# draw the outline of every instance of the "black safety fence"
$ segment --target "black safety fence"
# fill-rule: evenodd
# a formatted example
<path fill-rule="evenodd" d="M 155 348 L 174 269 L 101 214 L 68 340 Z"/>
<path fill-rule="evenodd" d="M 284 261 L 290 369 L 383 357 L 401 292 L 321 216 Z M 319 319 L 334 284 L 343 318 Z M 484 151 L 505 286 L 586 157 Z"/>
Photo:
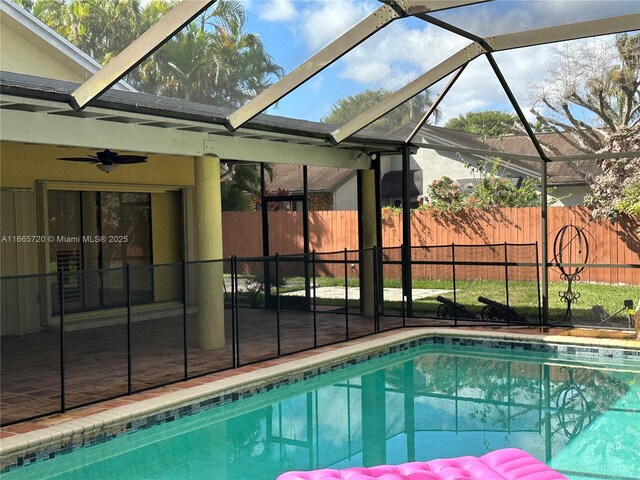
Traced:
<path fill-rule="evenodd" d="M 549 283 L 548 294 L 558 296 L 550 302 L 548 322 L 543 322 L 540 260 L 536 244 L 456 245 L 426 247 L 398 247 L 212 260 L 154 265 L 135 265 L 88 271 L 70 271 L 0 278 L 2 315 L 0 412 L 2 426 L 209 374 L 399 328 L 419 326 L 502 326 L 579 325 L 587 316 L 594 327 L 633 328 L 631 312 L 640 295 L 639 287 L 586 285 L 580 279 L 581 268 L 613 268 L 609 265 L 551 263 L 550 269 L 562 268 L 567 275 L 563 282 Z M 604 305 L 585 306 L 600 300 Z"/>
<path fill-rule="evenodd" d="M 381 265 L 384 282 L 380 293 L 383 318 L 402 318 L 402 326 L 469 326 L 474 325 L 497 326 L 542 326 L 542 312 L 540 292 L 540 280 L 537 244 L 512 244 L 504 243 L 484 245 L 449 245 L 406 247 L 388 247 L 381 249 L 382 254 Z"/>
<path fill-rule="evenodd" d="M 640 287 L 637 283 L 637 274 L 640 270 L 640 263 L 618 264 L 566 262 L 553 261 L 549 264 L 551 273 L 559 276 L 559 280 L 550 282 L 548 287 L 550 302 L 548 313 L 548 324 L 552 326 L 570 326 L 600 329 L 634 330 L 635 326 L 635 311 L 640 305 Z M 596 277 L 596 281 L 590 280 Z"/>

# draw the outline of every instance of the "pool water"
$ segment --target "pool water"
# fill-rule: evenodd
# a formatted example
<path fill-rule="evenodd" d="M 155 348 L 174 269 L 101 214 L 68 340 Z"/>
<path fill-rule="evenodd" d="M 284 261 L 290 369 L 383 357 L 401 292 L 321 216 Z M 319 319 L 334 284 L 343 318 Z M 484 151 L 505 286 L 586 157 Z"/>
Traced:
<path fill-rule="evenodd" d="M 272 480 L 285 471 L 404 462 L 465 455 L 479 455 L 503 447 L 520 447 L 573 480 L 604 479 L 640 479 L 640 365 L 610 360 L 604 368 L 596 363 L 577 363 L 575 359 L 529 353 L 429 345 L 357 365 L 127 435 L 6 473 L 2 479 L 107 479 Z"/>

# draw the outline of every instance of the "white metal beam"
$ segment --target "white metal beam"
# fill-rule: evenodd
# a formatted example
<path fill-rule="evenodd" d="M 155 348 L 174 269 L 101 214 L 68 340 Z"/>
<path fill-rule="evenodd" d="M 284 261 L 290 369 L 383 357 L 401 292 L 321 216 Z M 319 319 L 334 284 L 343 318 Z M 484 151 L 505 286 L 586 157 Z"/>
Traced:
<path fill-rule="evenodd" d="M 573 40 L 587 37 L 613 34 L 640 29 L 640 14 L 631 14 L 622 16 L 525 31 L 483 38 L 495 51 L 501 51 L 543 44 Z M 484 53 L 484 49 L 477 43 L 473 43 L 467 47 L 457 52 L 441 63 L 369 109 L 335 130 L 331 135 L 333 142 L 337 144 L 361 130 L 382 116 L 429 87 L 464 64 Z"/>
<path fill-rule="evenodd" d="M 71 96 L 71 104 L 74 109 L 79 110 L 83 108 L 92 100 L 97 97 L 113 85 L 150 55 L 207 8 L 218 0 L 183 0 L 161 18 L 151 27 L 115 57 L 111 61 L 75 90 Z"/>
<path fill-rule="evenodd" d="M 573 40 L 584 38 L 621 33 L 640 29 L 640 14 L 631 14 L 621 16 L 549 27 L 489 37 L 484 38 L 496 51 L 503 51 L 512 49 Z"/>
<path fill-rule="evenodd" d="M 87 148 L 96 150 L 105 148 L 151 154 L 186 156 L 201 156 L 205 154 L 215 154 L 224 159 L 257 162 L 289 163 L 344 168 L 361 169 L 369 167 L 369 157 L 358 151 L 334 148 L 330 146 L 301 145 L 274 140 L 212 136 L 204 132 L 197 132 L 127 123 L 114 122 L 92 119 L 53 115 L 45 113 L 0 109 L 0 140 L 3 141 Z"/>
<path fill-rule="evenodd" d="M 389 5 L 384 5 L 371 14 L 267 89 L 228 116 L 227 120 L 228 128 L 233 131 L 241 126 L 268 108 L 290 92 L 337 60 L 378 31 L 403 15 Z M 489 0 L 403 0 L 396 3 L 408 15 L 454 8 L 466 5 L 484 2 Z"/>
<path fill-rule="evenodd" d="M 331 133 L 331 139 L 337 144 L 366 127 L 404 102 L 410 99 L 483 53 L 483 49 L 477 44 L 473 43 L 454 54 L 441 63 L 424 74 L 406 85 L 385 99 L 354 118 Z"/>

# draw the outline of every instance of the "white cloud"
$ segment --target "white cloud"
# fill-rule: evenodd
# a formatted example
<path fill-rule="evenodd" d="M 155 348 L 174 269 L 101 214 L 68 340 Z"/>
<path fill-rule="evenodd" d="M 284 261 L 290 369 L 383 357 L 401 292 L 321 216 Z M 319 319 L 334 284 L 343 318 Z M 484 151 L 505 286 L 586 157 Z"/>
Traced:
<path fill-rule="evenodd" d="M 510 113 L 516 113 L 487 60 L 483 58 L 478 58 L 470 63 L 440 105 L 440 109 L 442 113 L 441 125 L 449 119 L 468 112 L 499 108 Z M 530 102 L 530 88 L 536 83 L 542 81 L 545 75 L 545 62 L 550 54 L 552 46 L 540 46 L 529 48 L 496 53 L 494 57 L 510 88 L 514 94 L 519 105 L 529 120 L 534 120 L 534 116 L 529 112 Z M 439 92 L 444 85 L 444 80 L 432 88 L 433 92 Z"/>
<path fill-rule="evenodd" d="M 302 13 L 302 19 L 295 32 L 302 35 L 309 49 L 315 52 L 337 38 L 343 33 L 356 24 L 379 6 L 370 2 L 366 2 L 346 0 L 332 0 L 334 1 L 321 2 L 315 1 L 306 3 L 306 7 Z"/>
<path fill-rule="evenodd" d="M 409 28 L 402 23 L 396 22 L 369 39 L 344 57 L 337 66 L 341 68 L 339 77 L 365 84 L 372 88 L 385 88 L 389 90 L 396 90 L 414 79 L 424 72 L 433 67 L 469 42 L 465 39 L 425 24 L 418 29 L 414 28 Z"/>
<path fill-rule="evenodd" d="M 269 0 L 260 3 L 259 19 L 271 22 L 285 22 L 293 20 L 297 17 L 298 13 L 292 1 L 293 0 Z"/>

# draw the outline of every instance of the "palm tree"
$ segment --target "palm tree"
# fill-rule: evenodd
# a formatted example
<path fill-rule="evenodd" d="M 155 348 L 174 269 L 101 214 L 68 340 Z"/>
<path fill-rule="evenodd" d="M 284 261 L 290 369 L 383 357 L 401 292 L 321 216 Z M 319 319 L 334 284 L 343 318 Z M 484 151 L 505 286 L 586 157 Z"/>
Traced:
<path fill-rule="evenodd" d="M 139 0 L 72 0 L 68 2 L 57 0 L 38 0 L 34 2 L 23 3 L 23 6 L 30 7 L 33 14 L 50 27 L 55 30 L 83 51 L 104 65 L 128 45 L 142 32 L 141 11 Z"/>
<path fill-rule="evenodd" d="M 242 6 L 237 2 L 218 2 L 215 8 L 209 10 L 180 32 L 157 52 L 150 60 L 140 67 L 141 83 L 140 88 L 157 94 L 221 106 L 238 107 L 268 87 L 274 78 L 283 76 L 283 69 L 277 65 L 267 53 L 261 41 L 257 35 L 245 33 L 246 19 Z"/>
<path fill-rule="evenodd" d="M 267 53 L 261 40 L 257 35 L 245 32 L 246 18 L 243 14 L 227 20 L 227 25 L 218 25 L 212 39 L 211 57 L 214 64 L 212 75 L 213 98 L 218 105 L 238 107 L 270 86 L 273 80 L 283 76 L 284 70 L 274 62 L 273 58 Z"/>

